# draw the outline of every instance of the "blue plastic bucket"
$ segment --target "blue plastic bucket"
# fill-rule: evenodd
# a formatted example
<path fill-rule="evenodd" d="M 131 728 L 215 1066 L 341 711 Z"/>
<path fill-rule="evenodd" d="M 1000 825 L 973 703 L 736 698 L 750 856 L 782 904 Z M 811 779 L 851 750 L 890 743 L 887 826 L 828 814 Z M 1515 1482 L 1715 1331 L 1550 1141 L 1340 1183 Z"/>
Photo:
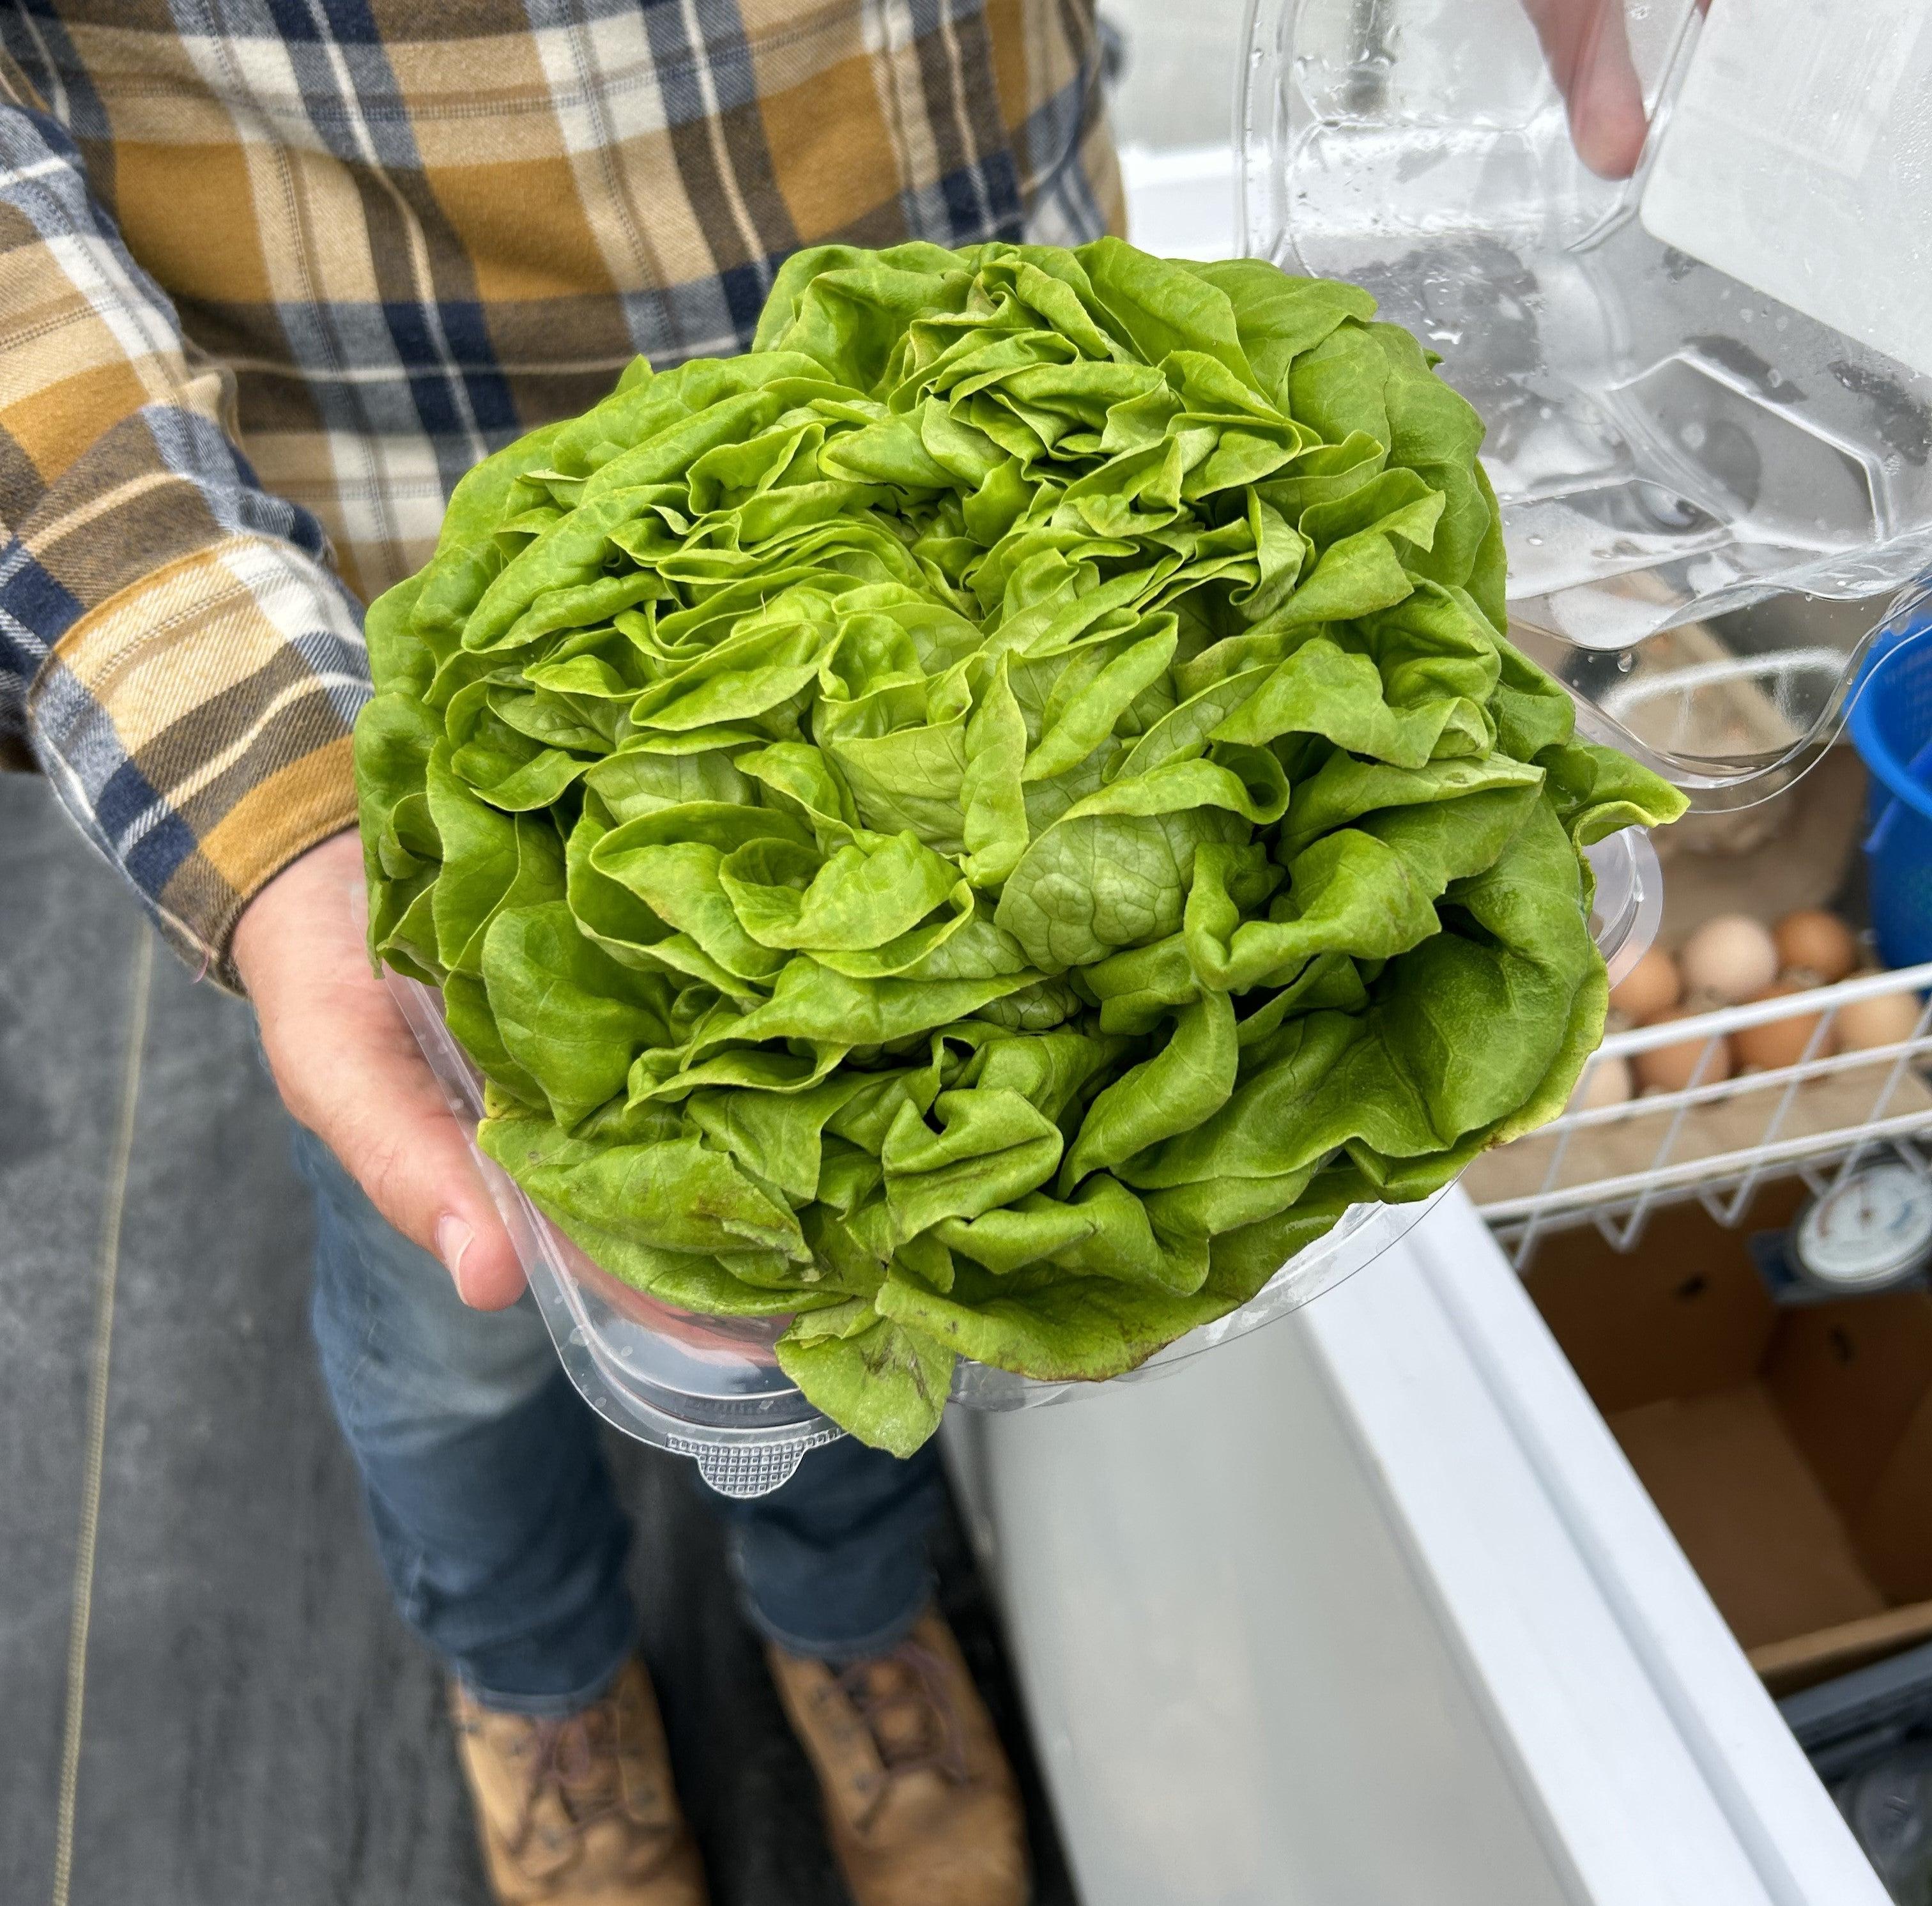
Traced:
<path fill-rule="evenodd" d="M 1932 624 L 1920 624 L 1879 647 L 1867 661 L 1855 693 L 1847 723 L 1852 738 L 1870 775 L 1866 853 L 1871 917 L 1880 953 L 1894 968 L 1932 960 Z"/>

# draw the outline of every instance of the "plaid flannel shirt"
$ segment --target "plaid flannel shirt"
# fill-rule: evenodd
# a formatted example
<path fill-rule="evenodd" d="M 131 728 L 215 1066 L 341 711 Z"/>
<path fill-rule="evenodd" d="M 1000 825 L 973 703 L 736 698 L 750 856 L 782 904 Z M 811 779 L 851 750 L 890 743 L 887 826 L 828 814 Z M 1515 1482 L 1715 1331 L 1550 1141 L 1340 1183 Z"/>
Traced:
<path fill-rule="evenodd" d="M 659 364 L 743 348 L 778 261 L 802 245 L 1018 239 L 1076 243 L 1120 222 L 1119 187 L 1101 108 L 1093 0 L 0 0 L 0 762 L 40 765 L 95 845 L 124 872 L 177 947 L 223 976 L 232 929 L 245 902 L 289 860 L 353 821 L 349 730 L 368 689 L 359 605 L 427 558 L 451 487 L 472 463 L 532 426 L 587 407 L 640 352 Z"/>

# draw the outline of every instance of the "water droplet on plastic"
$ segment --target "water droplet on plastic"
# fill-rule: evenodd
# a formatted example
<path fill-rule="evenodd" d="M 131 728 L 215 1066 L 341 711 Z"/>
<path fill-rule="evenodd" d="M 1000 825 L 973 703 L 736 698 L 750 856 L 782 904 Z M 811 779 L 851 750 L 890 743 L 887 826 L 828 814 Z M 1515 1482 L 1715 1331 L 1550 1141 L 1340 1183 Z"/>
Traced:
<path fill-rule="evenodd" d="M 1538 535 L 1531 535 L 1526 539 L 1528 545 L 1533 547 L 1541 547 L 1544 542 L 1544 538 Z"/>

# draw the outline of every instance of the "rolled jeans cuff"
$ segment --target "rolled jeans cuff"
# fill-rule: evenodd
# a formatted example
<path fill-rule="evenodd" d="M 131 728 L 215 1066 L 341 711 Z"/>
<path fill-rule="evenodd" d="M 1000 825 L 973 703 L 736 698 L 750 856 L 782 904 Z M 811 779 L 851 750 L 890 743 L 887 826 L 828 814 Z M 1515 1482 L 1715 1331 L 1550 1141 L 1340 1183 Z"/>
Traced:
<path fill-rule="evenodd" d="M 466 1694 L 480 1707 L 492 1712 L 520 1715 L 536 1719 L 562 1719 L 594 1706 L 613 1686 L 637 1649 L 637 1638 L 634 1634 L 604 1669 L 580 1687 L 566 1694 L 503 1694 L 480 1687 L 458 1670 L 457 1677 Z"/>
<path fill-rule="evenodd" d="M 821 1661 L 836 1667 L 887 1652 L 910 1632 L 933 1599 L 933 1585 L 928 1572 L 917 1595 L 904 1611 L 863 1634 L 829 1643 L 818 1636 L 793 1633 L 766 1615 L 741 1582 L 740 1601 L 746 1620 L 763 1638 L 788 1655 Z"/>

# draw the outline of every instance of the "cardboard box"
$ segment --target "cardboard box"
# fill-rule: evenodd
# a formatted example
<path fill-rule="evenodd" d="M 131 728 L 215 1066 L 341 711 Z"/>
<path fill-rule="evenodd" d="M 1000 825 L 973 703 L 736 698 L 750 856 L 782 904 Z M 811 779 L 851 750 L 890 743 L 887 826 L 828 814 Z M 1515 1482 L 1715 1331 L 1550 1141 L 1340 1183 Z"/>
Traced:
<path fill-rule="evenodd" d="M 1746 1236 L 1788 1223 L 1806 1196 L 1795 1180 L 1766 1187 L 1738 1231 L 1719 1227 L 1695 1204 L 1658 1213 L 1634 1253 L 1618 1254 L 1591 1228 L 1550 1237 L 1526 1280 L 1530 1294 L 1749 1657 L 1774 1693 L 1789 1692 L 1932 1637 L 1932 1295 L 1914 1290 L 1791 1308 L 1774 1305 L 1750 1257 Z"/>

